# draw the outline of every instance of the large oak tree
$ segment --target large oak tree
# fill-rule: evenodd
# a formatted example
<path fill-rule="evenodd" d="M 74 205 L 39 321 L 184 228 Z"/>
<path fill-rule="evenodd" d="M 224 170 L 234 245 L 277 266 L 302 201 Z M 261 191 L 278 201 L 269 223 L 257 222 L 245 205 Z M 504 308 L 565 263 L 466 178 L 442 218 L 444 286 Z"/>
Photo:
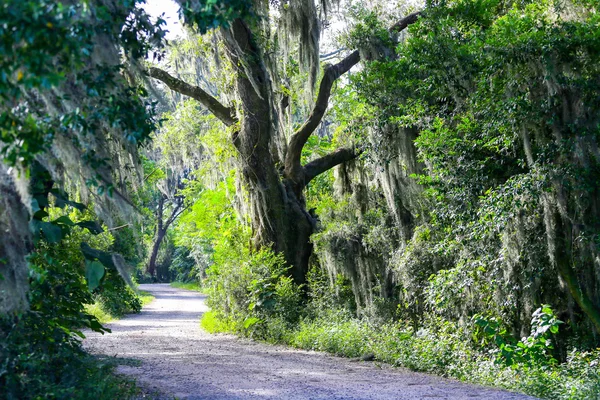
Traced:
<path fill-rule="evenodd" d="M 328 3 L 311 0 L 300 0 L 292 2 L 282 2 L 276 5 L 256 1 L 245 17 L 235 19 L 226 26 L 219 28 L 217 36 L 226 49 L 226 56 L 235 71 L 235 92 L 228 97 L 237 99 L 236 104 L 224 104 L 201 87 L 192 85 L 164 70 L 155 66 L 148 69 L 148 75 L 161 81 L 173 90 L 196 100 L 217 117 L 231 132 L 231 139 L 237 151 L 237 160 L 250 205 L 250 214 L 255 247 L 272 246 L 275 251 L 283 253 L 287 262 L 292 266 L 292 275 L 297 283 L 305 282 L 309 258 L 312 252 L 310 237 L 316 228 L 316 217 L 306 210 L 304 190 L 311 180 L 334 167 L 357 157 L 360 151 L 355 148 L 340 148 L 326 155 L 303 164 L 302 151 L 308 140 L 315 132 L 326 114 L 334 83 L 362 59 L 359 50 L 352 51 L 337 63 L 325 67 L 309 114 L 296 130 L 289 132 L 290 128 L 278 122 L 281 115 L 289 113 L 289 102 L 277 88 L 284 84 L 280 75 L 278 65 L 286 60 L 272 55 L 271 50 L 275 42 L 269 18 L 275 18 L 278 30 L 292 30 L 287 32 L 278 32 L 278 36 L 290 35 L 299 41 L 299 64 L 305 66 L 310 82 L 315 81 L 318 74 L 319 27 Z M 420 13 L 415 12 L 391 26 L 390 31 L 399 32 L 418 19 Z M 313 89 L 309 83 L 307 90 Z"/>

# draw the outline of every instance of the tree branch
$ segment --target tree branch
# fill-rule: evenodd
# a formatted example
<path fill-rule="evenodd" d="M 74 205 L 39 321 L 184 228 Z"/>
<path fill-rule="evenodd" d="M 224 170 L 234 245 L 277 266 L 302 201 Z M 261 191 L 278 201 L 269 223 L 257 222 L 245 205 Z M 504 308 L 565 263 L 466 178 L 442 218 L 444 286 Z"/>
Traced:
<path fill-rule="evenodd" d="M 111 231 L 118 230 L 129 226 L 132 224 L 126 223 L 128 224 L 121 225 L 113 228 L 107 229 L 107 231 Z"/>
<path fill-rule="evenodd" d="M 410 25 L 416 22 L 421 15 L 422 17 L 422 11 L 418 11 L 410 14 L 390 27 L 389 30 L 390 32 L 394 32 L 398 33 L 402 31 L 408 27 Z"/>
<path fill-rule="evenodd" d="M 354 149 L 346 148 L 342 148 L 310 162 L 304 166 L 305 176 L 305 184 L 307 184 L 314 178 L 320 174 L 340 164 L 357 158 L 361 152 Z"/>
<path fill-rule="evenodd" d="M 158 201 L 157 216 L 157 233 L 160 232 L 163 228 L 163 218 L 164 206 L 165 196 L 161 193 Z"/>
<path fill-rule="evenodd" d="M 327 109 L 332 87 L 335 81 L 349 70 L 360 61 L 360 54 L 357 49 L 338 63 L 326 68 L 320 84 L 319 91 L 316 102 L 310 115 L 304 123 L 291 137 L 285 161 L 285 175 L 294 181 L 298 181 L 302 175 L 302 168 L 300 162 L 302 150 L 308 139 L 320 123 Z M 416 22 L 421 14 L 421 10 L 407 16 L 389 28 L 390 32 L 400 32 L 413 23 Z"/>
<path fill-rule="evenodd" d="M 347 48 L 341 47 L 343 48 L 338 49 L 326 54 L 320 54 L 319 57 L 321 61 L 322 61 L 326 60 L 335 56 L 346 49 Z"/>
<path fill-rule="evenodd" d="M 170 216 L 164 224 L 165 230 L 188 208 L 184 206 L 184 204 L 183 199 L 180 199 L 180 200 L 175 206 Z"/>
<path fill-rule="evenodd" d="M 321 122 L 327 108 L 333 84 L 337 79 L 360 61 L 360 55 L 357 49 L 337 64 L 326 68 L 320 84 L 318 96 L 313 109 L 307 120 L 304 123 L 292 136 L 289 144 L 285 162 L 285 170 L 286 174 L 293 179 L 301 172 L 300 160 L 302 149 L 310 136 Z"/>
<path fill-rule="evenodd" d="M 236 118 L 232 114 L 232 109 L 224 106 L 220 102 L 205 91 L 200 87 L 191 85 L 171 75 L 167 72 L 157 67 L 151 67 L 148 71 L 148 75 L 163 82 L 171 89 L 182 94 L 193 98 L 198 101 L 203 105 L 227 126 L 231 126 L 237 122 Z"/>

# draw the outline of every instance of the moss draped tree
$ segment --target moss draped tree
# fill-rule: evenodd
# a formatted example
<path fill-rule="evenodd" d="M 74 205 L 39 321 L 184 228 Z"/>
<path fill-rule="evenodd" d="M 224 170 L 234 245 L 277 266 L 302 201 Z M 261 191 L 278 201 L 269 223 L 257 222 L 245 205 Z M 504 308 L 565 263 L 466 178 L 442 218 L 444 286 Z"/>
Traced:
<path fill-rule="evenodd" d="M 292 268 L 291 274 L 297 283 L 304 283 L 312 250 L 310 237 L 316 228 L 316 217 L 306 209 L 304 189 L 317 176 L 334 167 L 357 157 L 361 150 L 354 148 L 339 148 L 331 153 L 304 164 L 301 161 L 302 151 L 310 136 L 314 134 L 326 113 L 333 86 L 337 80 L 362 59 L 358 50 L 353 51 L 337 63 L 324 68 L 312 109 L 301 125 L 292 132 L 286 132 L 287 127 L 277 122 L 280 115 L 288 113 L 289 104 L 277 88 L 283 84 L 277 70 L 277 61 L 269 53 L 266 47 L 270 34 L 268 26 L 270 7 L 256 1 L 252 8 L 253 14 L 243 18 L 235 18 L 228 26 L 219 28 L 218 37 L 226 49 L 226 57 L 233 67 L 235 75 L 235 92 L 236 104 L 225 105 L 199 86 L 191 85 L 158 67 L 148 68 L 148 75 L 163 82 L 171 89 L 196 100 L 216 116 L 231 132 L 231 140 L 237 151 L 237 162 L 248 198 L 255 247 L 272 246 L 275 251 L 282 253 Z M 324 2 L 317 4 L 312 0 L 304 0 L 291 3 L 281 2 L 277 11 L 282 15 L 278 25 L 286 29 L 285 18 L 293 20 L 299 32 L 282 32 L 300 39 L 300 54 L 308 60 L 300 60 L 300 64 L 306 62 L 310 82 L 316 79 L 318 68 L 318 53 L 319 23 L 317 10 L 324 10 L 329 5 Z M 389 29 L 398 33 L 418 19 L 420 12 L 408 15 Z"/>

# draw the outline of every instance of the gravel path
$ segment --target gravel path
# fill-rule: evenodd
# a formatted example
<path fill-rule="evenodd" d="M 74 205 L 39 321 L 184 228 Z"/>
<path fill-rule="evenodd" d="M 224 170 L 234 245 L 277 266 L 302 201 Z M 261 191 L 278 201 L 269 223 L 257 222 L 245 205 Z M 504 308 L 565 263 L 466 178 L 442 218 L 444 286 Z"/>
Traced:
<path fill-rule="evenodd" d="M 200 329 L 198 321 L 203 312 L 207 311 L 203 296 L 195 292 L 172 288 L 165 284 L 140 285 L 141 289 L 152 293 L 157 298 L 137 314 L 109 324 L 113 334 L 89 333 L 83 345 L 93 353 L 125 358 L 118 370 L 137 379 L 139 385 L 149 390 L 163 393 L 165 398 L 196 399 L 440 399 L 534 399 L 526 396 L 462 383 L 429 375 L 383 366 L 370 362 L 358 362 L 315 352 L 302 351 L 281 346 L 274 346 L 241 339 L 228 335 L 211 335 Z"/>

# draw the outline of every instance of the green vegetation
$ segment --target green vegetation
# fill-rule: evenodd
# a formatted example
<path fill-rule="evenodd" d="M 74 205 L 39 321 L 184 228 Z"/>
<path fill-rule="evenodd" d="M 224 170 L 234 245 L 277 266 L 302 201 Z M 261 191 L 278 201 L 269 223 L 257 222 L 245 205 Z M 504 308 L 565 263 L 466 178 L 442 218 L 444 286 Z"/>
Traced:
<path fill-rule="evenodd" d="M 177 288 L 179 288 L 192 291 L 202 292 L 202 288 L 200 284 L 196 282 L 187 282 L 189 283 L 181 282 L 171 282 L 170 286 Z"/>
<path fill-rule="evenodd" d="M 388 363 L 392 365 L 453 378 L 472 383 L 499 387 L 549 399 L 593 399 L 600 393 L 600 373 L 598 369 L 600 351 L 596 350 L 586 352 L 571 351 L 565 364 L 556 365 L 549 356 L 530 362 L 513 361 L 508 364 L 498 348 L 490 348 L 489 352 L 482 351 L 470 337 L 470 331 L 448 324 L 436 330 L 422 329 L 416 332 L 402 323 L 376 324 L 354 318 L 344 311 L 330 312 L 315 319 L 311 318 L 304 319 L 291 329 L 284 320 L 269 320 L 259 338 L 272 343 L 284 343 L 302 349 L 322 351 L 345 357 L 364 359 Z M 248 334 L 248 329 L 241 329 L 234 321 L 221 319 L 212 311 L 202 315 L 201 326 L 210 333 L 229 333 Z M 530 335 L 529 341 L 536 340 Z"/>
<path fill-rule="evenodd" d="M 83 328 L 105 333 L 109 332 L 85 307 L 97 301 L 104 313 L 115 315 L 139 311 L 142 302 L 131 289 L 132 242 L 127 243 L 131 229 L 111 229 L 122 225 L 132 201 L 125 194 L 132 186 L 133 164 L 138 163 L 138 147 L 146 142 L 156 125 L 152 103 L 141 85 L 127 82 L 123 74 L 122 54 L 132 60 L 146 57 L 151 49 L 161 52 L 164 20 L 153 24 L 143 11 L 133 12 L 137 1 L 120 2 L 109 9 L 99 2 L 60 2 L 41 0 L 3 2 L 0 10 L 0 232 L 0 397 L 8 399 L 110 399 L 131 397 L 136 390 L 132 381 L 112 375 L 113 363 L 90 357 L 82 348 Z"/>
<path fill-rule="evenodd" d="M 349 11 L 356 25 L 343 40 L 347 48 L 358 48 L 365 67 L 334 95 L 326 132 L 311 136 L 303 148 L 302 159 L 309 164 L 335 148 L 351 145 L 363 149 L 362 156 L 314 178 L 301 194 L 316 216 L 318 229 L 310 236 L 314 247 L 309 270 L 301 280 L 285 254 L 255 248 L 243 222 L 248 218 L 256 236 L 255 215 L 237 206 L 240 195 L 214 185 L 195 200 L 199 206 L 185 213 L 174 235 L 193 252 L 201 242 L 210 256 L 204 284 L 212 311 L 204 315 L 201 325 L 210 332 L 231 332 L 263 340 L 354 357 L 364 357 L 472 382 L 507 388 L 550 399 L 586 399 L 599 397 L 600 297 L 596 258 L 600 254 L 598 200 L 600 161 L 596 148 L 600 136 L 598 92 L 600 27 L 597 6 L 584 2 L 523 2 L 515 4 L 494 0 L 482 2 L 468 1 L 429 2 L 418 20 L 401 40 L 387 29 L 398 18 L 376 8 L 358 7 Z M 231 225 L 212 224 L 225 210 L 227 200 L 234 214 Z M 218 208 L 203 196 L 218 196 Z M 219 168 L 228 164 L 211 159 Z"/>
<path fill-rule="evenodd" d="M 149 304 L 153 301 L 155 297 L 151 294 L 150 293 L 145 291 L 139 290 L 138 292 L 138 296 L 140 300 L 141 304 L 142 308 L 143 307 Z"/>
<path fill-rule="evenodd" d="M 97 318 L 99 322 L 103 325 L 112 321 L 118 319 L 124 315 L 122 314 L 118 314 L 116 315 L 107 310 L 106 307 L 101 299 L 96 299 L 93 304 L 86 304 L 84 308 L 87 313 Z M 154 300 L 155 297 L 148 292 L 139 290 L 136 292 L 136 296 L 139 300 L 140 305 L 140 309 Z M 125 311 L 125 313 L 132 313 L 139 312 L 136 307 L 136 311 L 131 309 Z M 192 286 L 189 290 L 194 290 L 194 286 Z M 120 303 L 121 303 L 121 300 L 116 300 Z M 182 287 L 187 289 L 189 287 Z M 178 286 L 172 285 L 176 287 Z"/>
<path fill-rule="evenodd" d="M 140 302 L 135 294 L 110 291 L 110 285 L 90 291 L 84 275 L 85 265 L 82 253 L 77 251 L 68 252 L 69 246 L 80 241 L 89 234 L 80 229 L 75 231 L 56 244 L 50 244 L 43 241 L 38 242 L 36 251 L 29 257 L 30 271 L 29 311 L 18 315 L 1 317 L 0 330 L 3 339 L 0 343 L 0 353 L 3 369 L 0 381 L 5 398 L 50 398 L 55 399 L 84 398 L 90 395 L 104 400 L 136 393 L 135 385 L 128 380 L 113 375 L 114 363 L 98 360 L 86 354 L 81 347 L 82 329 L 85 328 L 104 333 L 111 331 L 101 326 L 102 321 L 85 308 L 97 299 L 100 304 L 120 304 L 116 309 L 136 312 L 121 305 Z M 89 237 L 100 248 L 103 238 Z M 102 306 L 102 314 L 111 317 Z M 110 270 L 104 279 L 110 279 Z"/>

